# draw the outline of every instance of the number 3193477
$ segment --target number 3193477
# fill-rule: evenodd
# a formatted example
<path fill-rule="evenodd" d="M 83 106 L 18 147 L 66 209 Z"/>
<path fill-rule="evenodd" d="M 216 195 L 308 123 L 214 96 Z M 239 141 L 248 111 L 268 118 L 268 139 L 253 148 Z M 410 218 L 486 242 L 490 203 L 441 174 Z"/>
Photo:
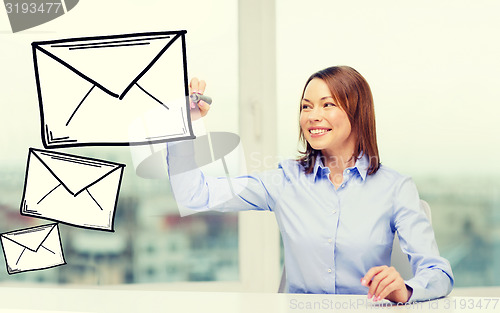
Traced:
<path fill-rule="evenodd" d="M 57 14 L 62 8 L 62 4 L 60 3 L 47 2 L 43 3 L 30 3 L 24 2 L 26 3 L 6 3 L 5 6 L 8 14 Z"/>

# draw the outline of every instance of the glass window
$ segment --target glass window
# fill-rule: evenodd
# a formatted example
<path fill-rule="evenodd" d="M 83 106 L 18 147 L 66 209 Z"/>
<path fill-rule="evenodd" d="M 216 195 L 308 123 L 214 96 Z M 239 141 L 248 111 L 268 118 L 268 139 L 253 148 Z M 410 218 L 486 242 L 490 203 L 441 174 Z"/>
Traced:
<path fill-rule="evenodd" d="M 99 10 L 80 5 L 58 23 L 50 22 L 38 27 L 38 32 L 1 35 L 2 47 L 6 48 L 0 61 L 2 72 L 0 82 L 3 87 L 0 98 L 1 112 L 0 119 L 0 233 L 51 223 L 49 221 L 20 215 L 19 211 L 24 183 L 26 161 L 29 147 L 41 148 L 39 114 L 30 43 L 34 41 L 148 31 L 187 30 L 186 40 L 189 77 L 199 76 L 209 83 L 206 94 L 213 98 L 219 111 L 206 119 L 206 130 L 238 132 L 237 82 L 237 2 L 225 0 L 176 3 L 174 7 L 160 2 L 148 3 L 113 1 L 99 4 Z M 85 147 L 55 150 L 62 152 L 97 158 L 126 164 L 114 221 L 115 232 L 97 231 L 59 224 L 66 265 L 50 269 L 7 275 L 4 258 L 0 258 L 0 281 L 11 282 L 17 281 L 90 285 L 195 281 L 239 281 L 238 244 L 238 217 L 236 213 L 200 213 L 181 217 L 167 179 L 145 179 L 136 175 L 130 147 Z M 113 23 L 91 23 L 79 22 L 93 16 L 94 21 L 108 21 L 112 11 Z M 140 18 L 140 24 L 129 21 Z M 213 64 L 223 64 L 223 70 Z M 124 67 L 129 60 L 123 59 Z"/>
<path fill-rule="evenodd" d="M 278 131 L 280 156 L 284 158 L 295 157 L 298 133 L 298 117 L 299 101 L 304 83 L 312 72 L 334 65 L 350 65 L 359 71 L 369 82 L 374 96 L 377 124 L 377 134 L 382 163 L 414 178 L 422 198 L 431 205 L 432 220 L 441 254 L 450 261 L 456 280 L 456 287 L 497 285 L 500 266 L 500 242 L 498 234 L 500 227 L 500 186 L 498 182 L 500 150 L 495 146 L 500 128 L 497 119 L 499 112 L 497 101 L 500 95 L 497 74 L 500 70 L 499 45 L 491 41 L 500 25 L 492 12 L 500 8 L 498 3 L 482 4 L 426 1 L 413 4 L 389 2 L 323 2 L 321 8 L 298 1 L 277 0 L 277 42 L 279 126 Z"/>
<path fill-rule="evenodd" d="M 67 264 L 53 269 L 8 275 L 5 270 L 0 271 L 1 280 L 83 284 L 110 284 L 188 281 L 238 281 L 238 214 L 201 213 L 181 217 L 175 201 L 169 189 L 168 179 L 150 180 L 136 177 L 132 163 L 128 160 L 124 160 L 128 153 L 127 148 L 104 148 L 108 153 L 96 148 L 73 149 L 74 154 L 97 157 L 127 164 L 119 196 L 115 217 L 114 233 L 86 229 L 59 224 L 64 254 Z M 0 187 L 2 191 L 1 208 L 1 232 L 26 228 L 51 222 L 19 215 L 20 198 L 24 182 L 24 170 L 11 171 L 2 167 L 2 178 Z M 5 269 L 5 264 L 1 264 L 0 268 Z M 26 161 L 20 160 L 20 166 Z M 66 209 L 71 210 L 70 205 Z"/>

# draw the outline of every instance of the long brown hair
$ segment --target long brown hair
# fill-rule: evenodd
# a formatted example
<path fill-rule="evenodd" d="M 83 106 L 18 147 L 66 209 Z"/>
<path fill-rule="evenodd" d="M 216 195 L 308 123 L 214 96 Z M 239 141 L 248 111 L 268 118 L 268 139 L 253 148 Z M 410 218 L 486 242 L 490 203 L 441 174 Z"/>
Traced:
<path fill-rule="evenodd" d="M 306 88 L 310 81 L 316 78 L 323 80 L 327 85 L 336 104 L 340 106 L 346 113 L 349 119 L 352 129 L 357 135 L 357 140 L 353 157 L 357 158 L 367 154 L 369 160 L 368 175 L 376 173 L 380 166 L 380 161 L 376 137 L 375 116 L 372 93 L 368 84 L 362 75 L 352 68 L 347 66 L 334 66 L 319 71 L 311 75 L 308 79 L 302 93 L 301 102 L 304 96 Z M 298 159 L 305 168 L 306 173 L 312 173 L 317 157 L 321 157 L 321 151 L 313 149 L 306 140 L 301 129 L 300 130 L 299 141 L 307 146 L 305 151 L 298 151 L 303 155 Z M 302 111 L 302 104 L 299 109 Z"/>

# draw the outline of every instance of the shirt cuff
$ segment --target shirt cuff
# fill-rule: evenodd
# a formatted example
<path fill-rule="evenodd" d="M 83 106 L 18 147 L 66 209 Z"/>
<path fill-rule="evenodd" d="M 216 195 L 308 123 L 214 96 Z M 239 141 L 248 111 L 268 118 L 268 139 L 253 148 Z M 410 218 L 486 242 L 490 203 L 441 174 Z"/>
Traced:
<path fill-rule="evenodd" d="M 405 281 L 406 285 L 412 289 L 412 294 L 409 298 L 407 302 L 408 303 L 418 302 L 423 301 L 432 300 L 427 297 L 426 298 L 426 293 L 425 288 L 423 288 L 419 287 L 419 284 L 414 281 L 413 282 L 411 278 L 409 281 Z"/>
<path fill-rule="evenodd" d="M 413 289 L 412 295 L 408 300 L 409 304 L 411 302 L 427 301 L 436 299 L 441 298 L 447 296 L 451 292 L 453 285 L 453 280 L 444 272 L 440 270 L 433 270 L 426 274 L 431 277 L 419 277 L 417 276 L 404 282 L 406 285 Z"/>

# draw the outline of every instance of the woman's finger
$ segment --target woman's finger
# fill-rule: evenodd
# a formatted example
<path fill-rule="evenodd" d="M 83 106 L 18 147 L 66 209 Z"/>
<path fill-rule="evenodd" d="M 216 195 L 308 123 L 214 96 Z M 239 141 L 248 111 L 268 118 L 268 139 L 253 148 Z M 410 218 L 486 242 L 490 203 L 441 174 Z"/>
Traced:
<path fill-rule="evenodd" d="M 382 294 L 386 288 L 390 287 L 394 282 L 396 279 L 394 275 L 389 274 L 381 279 L 379 283 L 373 293 L 374 301 L 378 301 L 384 298 Z"/>
<path fill-rule="evenodd" d="M 208 112 L 210 108 L 210 105 L 203 101 L 194 102 L 189 98 L 190 102 L 191 112 L 191 116 L 192 120 L 196 120 L 200 118 L 205 116 Z M 193 77 L 190 82 L 189 87 L 189 91 L 190 95 L 194 93 L 199 94 L 204 94 L 206 87 L 206 82 L 197 78 L 198 77 Z"/>
<path fill-rule="evenodd" d="M 378 267 L 373 267 L 370 269 L 368 271 L 365 275 L 361 280 L 361 284 L 364 286 L 369 287 L 368 293 L 367 295 L 369 299 L 372 298 L 373 295 L 378 285 L 378 284 L 382 277 L 378 275 L 383 272 L 383 271 L 387 269 L 387 266 L 376 266 Z"/>
<path fill-rule="evenodd" d="M 376 296 L 377 289 L 378 291 L 379 289 L 380 291 L 379 286 L 382 282 L 388 276 L 388 272 L 387 267 L 383 269 L 383 270 L 379 272 L 374 276 L 369 284 L 368 298 L 371 298 L 371 296 Z"/>
<path fill-rule="evenodd" d="M 407 302 L 411 294 L 408 289 L 403 279 L 397 270 L 393 267 L 382 266 L 371 269 L 362 280 L 366 279 L 365 277 L 371 276 L 372 278 L 367 284 L 369 288 L 368 294 L 368 298 L 373 298 L 374 301 L 379 301 L 383 299 L 387 299 L 391 301 L 400 302 Z M 376 273 L 375 276 L 371 274 Z"/>
<path fill-rule="evenodd" d="M 362 285 L 368 287 L 371 281 L 376 274 L 380 273 L 383 269 L 387 267 L 388 266 L 376 266 L 378 267 L 374 267 L 370 268 L 363 278 L 361 280 Z"/>
<path fill-rule="evenodd" d="M 393 281 L 381 291 L 378 297 L 379 300 L 384 299 L 385 299 L 393 292 L 398 290 L 402 292 L 407 292 L 406 286 L 402 278 L 397 278 Z M 402 301 L 397 301 L 400 302 L 404 302 Z"/>
<path fill-rule="evenodd" d="M 199 88 L 199 79 L 195 77 L 193 78 L 192 78 L 189 85 L 190 93 L 197 93 Z"/>
<path fill-rule="evenodd" d="M 199 101 L 198 104 L 199 109 L 200 111 L 201 117 L 203 117 L 207 114 L 210 109 L 210 105 L 207 103 L 203 101 Z"/>
<path fill-rule="evenodd" d="M 206 86 L 206 82 L 203 80 L 201 80 L 198 82 L 198 86 L 197 91 L 199 94 L 203 94 L 205 90 Z"/>

